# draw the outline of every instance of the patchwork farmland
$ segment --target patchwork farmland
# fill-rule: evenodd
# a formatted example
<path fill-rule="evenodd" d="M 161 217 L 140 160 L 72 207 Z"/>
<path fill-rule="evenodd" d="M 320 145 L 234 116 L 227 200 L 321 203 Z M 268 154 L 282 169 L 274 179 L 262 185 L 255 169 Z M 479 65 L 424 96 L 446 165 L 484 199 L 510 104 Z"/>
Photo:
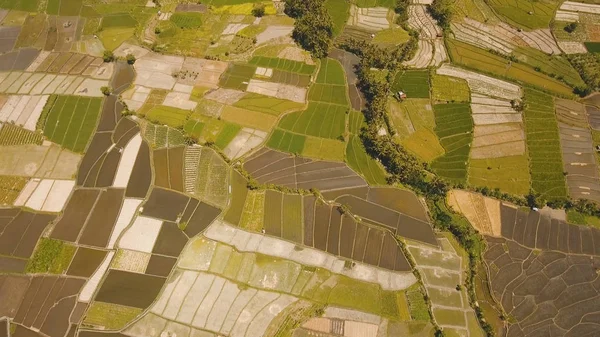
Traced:
<path fill-rule="evenodd" d="M 597 333 L 600 177 L 599 173 L 600 111 L 597 46 L 600 41 L 600 5 L 593 1 L 417 0 L 413 2 L 385 0 L 266 1 L 252 0 L 162 1 L 0 0 L 0 337 L 246 337 L 547 336 L 593 336 Z"/>

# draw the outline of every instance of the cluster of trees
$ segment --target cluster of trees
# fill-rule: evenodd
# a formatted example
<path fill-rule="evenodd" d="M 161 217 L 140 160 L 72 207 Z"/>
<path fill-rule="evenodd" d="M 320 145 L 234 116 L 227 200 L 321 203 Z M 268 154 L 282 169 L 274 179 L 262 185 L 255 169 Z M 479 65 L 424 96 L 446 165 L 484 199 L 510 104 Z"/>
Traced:
<path fill-rule="evenodd" d="M 327 55 L 333 41 L 333 22 L 324 4 L 324 0 L 285 0 L 285 13 L 289 16 L 295 19 L 294 28 L 292 35 L 293 39 L 303 48 L 308 51 L 316 58 L 323 58 Z"/>
<path fill-rule="evenodd" d="M 452 0 L 434 0 L 432 4 L 427 7 L 431 15 L 445 31 L 447 29 L 450 27 L 450 23 L 452 19 L 454 12 L 453 8 L 454 4 Z"/>
<path fill-rule="evenodd" d="M 581 77 L 587 85 L 587 87 L 579 87 L 575 88 L 575 93 L 583 97 L 588 95 L 595 90 L 600 90 L 600 54 L 596 53 L 588 53 L 586 54 L 579 54 L 569 55 L 568 58 L 573 67 L 577 70 Z"/>

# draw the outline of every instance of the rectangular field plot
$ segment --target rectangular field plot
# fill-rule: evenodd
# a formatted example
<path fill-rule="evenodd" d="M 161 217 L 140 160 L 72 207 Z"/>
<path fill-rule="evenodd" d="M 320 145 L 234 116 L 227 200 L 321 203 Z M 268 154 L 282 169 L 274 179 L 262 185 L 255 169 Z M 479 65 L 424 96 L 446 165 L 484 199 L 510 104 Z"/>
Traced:
<path fill-rule="evenodd" d="M 308 136 L 305 141 L 303 150 L 301 155 L 308 157 L 326 160 L 339 161 L 344 161 L 345 153 L 345 143 L 339 140 L 312 137 Z"/>
<path fill-rule="evenodd" d="M 233 106 L 247 109 L 268 114 L 270 115 L 277 116 L 287 112 L 297 111 L 303 108 L 305 104 L 262 95 L 253 93 L 249 93 L 233 104 Z"/>
<path fill-rule="evenodd" d="M 358 136 L 351 136 L 346 148 L 346 157 L 348 165 L 363 176 L 370 185 L 386 185 L 386 175 L 385 171 L 378 162 L 367 154 L 362 142 Z"/>
<path fill-rule="evenodd" d="M 346 95 L 347 91 L 346 86 L 340 85 L 335 85 L 315 83 L 311 87 L 308 94 L 308 100 L 314 102 L 324 102 L 333 104 L 344 105 L 348 105 L 348 100 Z"/>
<path fill-rule="evenodd" d="M 542 73 L 535 71 L 533 67 L 520 63 L 516 63 L 512 62 L 508 68 L 509 61 L 501 57 L 468 44 L 452 40 L 447 40 L 448 51 L 453 62 L 472 69 L 478 69 L 496 75 L 528 84 L 566 96 L 572 96 L 572 89 L 567 85 Z"/>
<path fill-rule="evenodd" d="M 220 117 L 224 120 L 232 122 L 243 126 L 261 130 L 266 131 L 270 131 L 277 121 L 276 117 L 271 115 L 246 109 L 229 106 L 225 106 L 222 112 Z"/>
<path fill-rule="evenodd" d="M 267 142 L 267 146 L 273 149 L 296 154 L 299 154 L 303 152 L 307 138 L 307 136 L 302 135 L 279 129 L 275 129 Z"/>
<path fill-rule="evenodd" d="M 223 74 L 221 77 L 219 84 L 220 87 L 239 90 L 246 90 L 247 87 L 250 80 L 254 75 L 256 70 L 256 66 L 241 64 L 231 64 Z"/>
<path fill-rule="evenodd" d="M 178 128 L 183 126 L 191 112 L 190 110 L 185 110 L 173 107 L 164 106 L 160 105 L 161 106 L 156 106 L 151 109 L 146 114 L 146 118 L 154 123 L 167 125 L 174 128 Z"/>
<path fill-rule="evenodd" d="M 552 20 L 555 12 L 558 8 L 559 2 L 550 0 L 534 1 L 502 0 L 493 0 L 488 3 L 500 18 L 508 23 L 517 27 L 521 27 L 526 29 L 547 28 Z"/>
<path fill-rule="evenodd" d="M 328 59 L 322 60 L 321 64 L 315 83 L 322 84 L 342 85 L 346 85 L 345 75 L 344 70 L 341 64 L 336 60 L 330 58 L 326 58 Z"/>
<path fill-rule="evenodd" d="M 27 178 L 11 176 L 0 176 L 0 205 L 11 205 L 15 200 L 25 186 L 27 182 Z"/>
<path fill-rule="evenodd" d="M 44 135 L 53 142 L 59 144 L 65 148 L 80 153 L 84 151 L 95 128 L 102 104 L 102 99 L 98 98 L 91 98 L 72 96 L 59 96 L 50 109 L 44 129 Z"/>
<path fill-rule="evenodd" d="M 468 181 L 471 186 L 485 187 L 486 186 L 492 189 L 498 188 L 502 191 L 515 195 L 524 195 L 529 192 L 531 184 L 531 179 L 529 171 L 529 162 L 527 156 L 523 155 L 519 156 L 514 156 L 497 158 L 483 159 L 470 159 L 469 164 L 469 175 Z"/>
<path fill-rule="evenodd" d="M 530 165 L 532 185 L 532 189 L 546 198 L 558 198 L 567 196 L 565 177 L 563 173 L 563 166 L 557 120 L 556 120 L 553 99 L 550 95 L 530 89 L 525 89 L 524 94 L 524 100 L 526 107 L 523 112 L 527 144 L 530 160 Z"/>
<path fill-rule="evenodd" d="M 294 112 L 283 117 L 279 124 L 280 128 L 300 134 L 304 134 L 317 137 L 335 139 L 343 135 L 345 131 L 347 107 L 325 103 L 310 102 L 308 106 L 307 110 Z"/>
<path fill-rule="evenodd" d="M 473 137 L 472 133 L 473 125 L 470 108 L 468 104 L 458 104 L 442 104 L 434 105 L 434 109 L 436 125 L 435 132 L 440 140 L 441 145 L 445 148 L 446 153 L 432 162 L 432 167 L 435 172 L 448 180 L 460 183 L 465 183 L 467 178 L 467 164 L 471 145 Z"/>
<path fill-rule="evenodd" d="M 213 150 L 204 146 L 201 152 L 197 170 L 197 180 L 194 192 L 195 195 L 211 203 L 225 208 L 227 202 L 229 177 L 229 168 L 226 162 Z"/>
<path fill-rule="evenodd" d="M 470 90 L 467 81 L 463 79 L 447 76 L 434 74 L 431 79 L 432 83 L 432 98 L 437 101 L 464 102 L 469 102 L 470 96 Z"/>
<path fill-rule="evenodd" d="M 249 62 L 250 64 L 261 67 L 275 69 L 297 73 L 306 75 L 310 75 L 314 73 L 316 67 L 313 65 L 309 65 L 302 62 L 294 61 L 285 59 L 265 57 L 266 56 L 254 56 Z"/>
<path fill-rule="evenodd" d="M 38 132 L 34 132 L 20 127 L 12 124 L 0 124 L 0 145 L 4 146 L 32 144 L 41 145 L 43 141 L 43 137 L 42 133 Z"/>
<path fill-rule="evenodd" d="M 429 70 L 414 70 L 412 71 L 401 71 L 396 74 L 392 87 L 393 92 L 403 91 L 409 98 L 429 98 L 430 85 L 429 80 Z"/>

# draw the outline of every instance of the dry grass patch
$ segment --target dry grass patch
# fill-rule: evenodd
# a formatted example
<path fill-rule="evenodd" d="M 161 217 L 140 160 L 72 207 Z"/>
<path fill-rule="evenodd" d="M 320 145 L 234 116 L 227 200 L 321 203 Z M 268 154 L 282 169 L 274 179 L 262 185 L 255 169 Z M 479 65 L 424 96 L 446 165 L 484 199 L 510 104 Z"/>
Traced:
<path fill-rule="evenodd" d="M 225 106 L 222 111 L 220 115 L 222 119 L 244 126 L 265 131 L 270 131 L 274 126 L 277 121 L 276 117 L 272 115 L 266 114 L 259 112 L 231 106 Z"/>

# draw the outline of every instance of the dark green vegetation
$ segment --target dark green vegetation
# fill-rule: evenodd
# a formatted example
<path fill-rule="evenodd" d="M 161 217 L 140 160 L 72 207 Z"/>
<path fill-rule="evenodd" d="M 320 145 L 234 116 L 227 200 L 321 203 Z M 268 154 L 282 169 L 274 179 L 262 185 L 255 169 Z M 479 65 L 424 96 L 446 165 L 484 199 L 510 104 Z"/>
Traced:
<path fill-rule="evenodd" d="M 574 68 L 578 71 L 587 86 L 588 87 L 581 87 L 576 89 L 578 94 L 582 96 L 585 96 L 593 91 L 600 88 L 600 53 L 589 53 L 585 54 L 578 54 L 570 55 L 569 59 Z"/>
<path fill-rule="evenodd" d="M 84 151 L 95 128 L 102 105 L 102 99 L 73 96 L 59 96 L 55 101 L 49 100 L 47 104 L 52 104 L 50 108 L 44 129 L 44 135 L 50 140 L 66 148 L 75 152 L 82 152 Z"/>
<path fill-rule="evenodd" d="M 65 243 L 63 241 L 46 238 L 41 238 L 35 251 L 26 268 L 27 273 L 48 273 L 61 274 L 67 269 L 72 258 L 75 253 L 76 247 Z"/>
<path fill-rule="evenodd" d="M 327 55 L 328 51 L 332 45 L 332 41 L 334 33 L 334 24 L 325 4 L 322 0 L 285 0 L 285 13 L 296 20 L 294 24 L 294 29 L 292 36 L 297 43 L 310 52 L 317 58 L 321 58 Z"/>
<path fill-rule="evenodd" d="M 428 8 L 431 15 L 438 23 L 443 29 L 449 28 L 454 12 L 453 6 L 456 4 L 451 0 L 434 0 L 432 4 Z"/>
<path fill-rule="evenodd" d="M 447 180 L 457 183 L 466 183 L 468 162 L 471 142 L 473 138 L 473 123 L 470 108 L 468 104 L 452 103 L 454 104 L 438 104 L 433 106 L 435 116 L 436 124 L 435 132 L 446 152 L 444 155 L 434 160 L 431 166 L 436 173 Z"/>
<path fill-rule="evenodd" d="M 585 42 L 584 45 L 585 45 L 587 50 L 592 53 L 600 53 L 600 42 Z"/>
<path fill-rule="evenodd" d="M 430 87 L 429 74 L 429 70 L 418 70 L 414 71 L 401 71 L 396 74 L 392 87 L 394 93 L 401 90 L 406 94 L 408 98 L 429 98 Z"/>
<path fill-rule="evenodd" d="M 553 100 L 551 96 L 532 89 L 525 89 L 524 94 L 524 104 L 525 108 L 523 112 L 527 143 L 528 150 L 530 158 L 530 165 L 532 184 L 532 189 L 535 194 L 546 200 L 563 199 L 567 197 L 567 192 L 562 160 L 561 147 Z"/>

